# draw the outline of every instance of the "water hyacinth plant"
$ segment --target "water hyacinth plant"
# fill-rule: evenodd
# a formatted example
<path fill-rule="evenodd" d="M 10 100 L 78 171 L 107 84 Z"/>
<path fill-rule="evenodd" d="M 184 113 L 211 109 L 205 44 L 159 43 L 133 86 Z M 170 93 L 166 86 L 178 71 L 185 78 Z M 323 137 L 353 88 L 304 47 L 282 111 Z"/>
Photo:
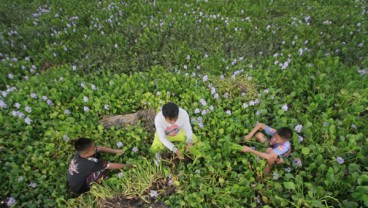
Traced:
<path fill-rule="evenodd" d="M 33 1 L 2 1 L 0 27 L 0 108 L 1 196 L 6 206 L 21 207 L 97 207 L 101 201 L 120 197 L 142 199 L 149 206 L 150 200 L 157 200 L 171 207 L 367 207 L 367 130 L 366 126 L 368 99 L 367 66 L 367 8 L 365 0 L 347 1 L 305 1 L 297 3 L 290 1 L 141 1 Z M 141 121 L 132 126 L 104 128 L 100 121 L 102 117 L 136 112 L 141 109 L 153 109 L 157 111 L 170 100 L 188 111 L 193 131 L 202 143 L 185 152 L 185 159 L 181 161 L 169 160 L 164 155 L 157 157 L 148 152 L 154 136 Z M 120 156 L 107 156 L 106 160 L 138 164 L 137 168 L 119 173 L 115 172 L 100 186 L 96 186 L 88 193 L 76 199 L 70 194 L 65 177 L 69 161 L 74 153 L 73 142 L 79 137 L 92 137 L 96 144 L 121 148 L 125 153 Z M 267 163 L 262 159 L 241 153 L 244 134 L 248 134 L 256 122 L 265 123 L 275 128 L 286 126 L 293 130 L 294 135 L 291 139 L 292 152 L 283 165 L 276 165 L 271 175 L 264 175 L 262 171 Z M 167 181 L 166 187 L 176 187 L 172 194 L 165 195 L 163 190 L 150 186 L 159 179 Z M 251 140 L 246 144 L 263 152 L 269 147 Z"/>

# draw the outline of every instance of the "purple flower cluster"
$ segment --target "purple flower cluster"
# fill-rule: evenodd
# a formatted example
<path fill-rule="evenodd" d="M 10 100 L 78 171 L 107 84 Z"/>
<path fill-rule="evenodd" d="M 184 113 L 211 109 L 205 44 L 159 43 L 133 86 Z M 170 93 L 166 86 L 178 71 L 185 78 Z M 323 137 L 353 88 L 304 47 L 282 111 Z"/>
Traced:
<path fill-rule="evenodd" d="M 119 148 L 123 147 L 123 143 L 121 142 L 117 142 L 117 147 Z"/>
<path fill-rule="evenodd" d="M 132 150 L 134 153 L 138 152 L 138 148 L 137 147 L 133 147 Z"/>
<path fill-rule="evenodd" d="M 301 133 L 303 126 L 300 124 L 298 124 L 295 128 L 296 132 Z"/>
<path fill-rule="evenodd" d="M 343 158 L 338 156 L 336 159 L 336 160 L 339 164 L 343 164 L 344 163 L 344 159 Z"/>

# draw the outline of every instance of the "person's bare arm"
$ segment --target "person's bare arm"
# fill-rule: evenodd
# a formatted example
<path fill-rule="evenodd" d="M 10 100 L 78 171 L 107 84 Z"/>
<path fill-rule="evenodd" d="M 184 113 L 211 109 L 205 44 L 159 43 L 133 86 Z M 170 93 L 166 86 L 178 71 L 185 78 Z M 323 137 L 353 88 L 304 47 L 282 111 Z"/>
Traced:
<path fill-rule="evenodd" d="M 252 153 L 264 159 L 269 160 L 274 160 L 277 156 L 277 155 L 274 151 L 266 152 L 261 152 L 253 149 L 247 146 L 243 146 L 245 147 L 241 150 L 244 152 L 247 152 Z"/>
<path fill-rule="evenodd" d="M 123 152 L 123 150 L 119 149 L 115 149 L 107 147 L 102 146 L 98 146 L 97 148 L 99 152 L 111 153 L 116 154 L 122 154 Z"/>
<path fill-rule="evenodd" d="M 261 129 L 265 130 L 266 129 L 266 125 L 262 123 L 257 123 L 253 129 L 252 130 L 252 131 L 247 134 L 244 138 L 245 141 L 249 141 L 258 130 Z"/>
<path fill-rule="evenodd" d="M 117 169 L 130 168 L 135 166 L 131 164 L 127 164 L 113 163 L 109 163 L 109 164 L 107 168 L 108 169 Z"/>

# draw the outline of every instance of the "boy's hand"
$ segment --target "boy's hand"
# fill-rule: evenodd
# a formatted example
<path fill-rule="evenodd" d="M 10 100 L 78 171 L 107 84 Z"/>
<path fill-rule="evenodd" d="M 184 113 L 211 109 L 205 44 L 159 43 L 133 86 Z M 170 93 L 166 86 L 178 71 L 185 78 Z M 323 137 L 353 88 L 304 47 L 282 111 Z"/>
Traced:
<path fill-rule="evenodd" d="M 243 149 L 240 151 L 245 152 L 250 152 L 252 149 L 251 148 L 247 146 L 243 146 Z"/>
<path fill-rule="evenodd" d="M 133 168 L 137 166 L 133 164 L 132 164 L 126 164 L 125 163 L 124 168 Z"/>
<path fill-rule="evenodd" d="M 188 151 L 193 145 L 192 143 L 188 143 L 187 146 L 186 150 Z"/>
<path fill-rule="evenodd" d="M 116 149 L 115 150 L 115 154 L 121 155 L 125 152 L 124 151 L 119 149 L 120 150 Z"/>
<path fill-rule="evenodd" d="M 176 153 L 177 157 L 181 160 L 183 160 L 185 158 L 181 155 L 179 150 L 177 150 Z"/>
<path fill-rule="evenodd" d="M 249 134 L 245 136 L 244 135 L 244 140 L 245 142 L 250 140 L 252 137 L 253 136 Z"/>

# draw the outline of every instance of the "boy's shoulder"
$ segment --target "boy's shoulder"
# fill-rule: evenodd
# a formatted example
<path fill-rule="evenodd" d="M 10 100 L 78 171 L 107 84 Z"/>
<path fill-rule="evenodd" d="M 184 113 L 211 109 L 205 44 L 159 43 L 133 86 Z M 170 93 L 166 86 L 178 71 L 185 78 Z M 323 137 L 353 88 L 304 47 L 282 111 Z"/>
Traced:
<path fill-rule="evenodd" d="M 182 108 L 179 107 L 179 115 L 182 114 L 188 114 L 188 112 Z"/>

